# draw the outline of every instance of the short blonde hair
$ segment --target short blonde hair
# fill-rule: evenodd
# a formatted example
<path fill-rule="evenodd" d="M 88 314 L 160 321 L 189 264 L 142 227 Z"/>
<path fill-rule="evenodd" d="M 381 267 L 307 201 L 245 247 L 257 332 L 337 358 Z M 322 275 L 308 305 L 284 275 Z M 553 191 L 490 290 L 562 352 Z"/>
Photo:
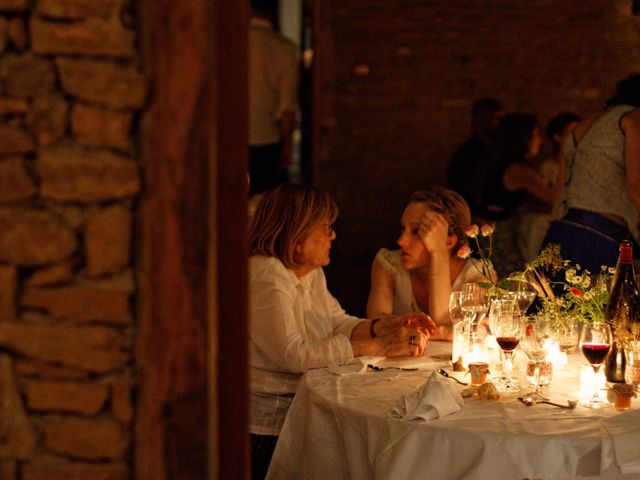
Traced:
<path fill-rule="evenodd" d="M 454 191 L 438 185 L 428 189 L 415 191 L 411 196 L 410 203 L 422 203 L 426 205 L 428 209 L 442 214 L 445 218 L 449 225 L 449 235 L 457 235 L 457 242 L 452 249 L 454 253 L 462 246 L 467 244 L 467 238 L 465 232 L 471 224 L 471 216 L 470 209 L 467 203 L 461 195 Z"/>
<path fill-rule="evenodd" d="M 324 221 L 334 222 L 338 215 L 338 207 L 327 192 L 317 187 L 295 184 L 282 184 L 264 193 L 253 216 L 249 231 L 250 253 L 254 255 L 263 255 L 278 258 L 288 269 L 299 265 L 295 258 L 295 246 L 307 237 L 312 228 Z"/>

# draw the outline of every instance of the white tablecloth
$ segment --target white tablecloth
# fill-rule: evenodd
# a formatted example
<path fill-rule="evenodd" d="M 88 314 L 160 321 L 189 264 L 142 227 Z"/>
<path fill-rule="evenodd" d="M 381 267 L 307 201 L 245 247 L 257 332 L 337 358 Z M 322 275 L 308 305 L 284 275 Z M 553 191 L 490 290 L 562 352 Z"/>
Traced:
<path fill-rule="evenodd" d="M 387 413 L 400 397 L 418 390 L 434 370 L 428 367 L 417 371 L 388 370 L 347 375 L 337 375 L 326 370 L 309 371 L 303 378 L 282 430 L 267 478 L 279 480 L 400 479 L 500 479 L 629 478 L 640 479 L 640 414 L 638 400 L 634 400 L 632 410 L 620 413 L 612 407 L 594 410 L 579 406 L 576 410 L 561 409 L 547 405 L 525 406 L 517 401 L 517 396 L 530 390 L 522 378 L 523 392 L 508 395 L 498 402 L 466 397 L 462 411 L 437 420 L 404 422 L 388 417 Z M 580 391 L 579 370 L 586 362 L 579 353 L 569 356 L 569 366 L 554 372 L 549 396 L 561 402 L 586 396 Z M 441 354 L 451 344 L 433 341 L 429 351 Z M 431 365 L 449 366 L 448 362 L 435 360 Z"/>

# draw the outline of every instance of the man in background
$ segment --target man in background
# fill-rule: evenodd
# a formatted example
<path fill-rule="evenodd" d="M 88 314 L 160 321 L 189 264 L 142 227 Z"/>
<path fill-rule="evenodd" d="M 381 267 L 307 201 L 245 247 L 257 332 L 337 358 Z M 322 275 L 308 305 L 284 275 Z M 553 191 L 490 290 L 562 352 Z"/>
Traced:
<path fill-rule="evenodd" d="M 277 11 L 277 0 L 252 0 L 251 5 L 249 90 L 250 110 L 249 114 L 250 126 L 250 195 L 260 193 L 278 184 L 289 181 L 288 168 L 292 158 L 292 136 L 298 108 L 298 82 L 299 68 L 295 44 L 274 30 L 274 21 Z"/>
<path fill-rule="evenodd" d="M 469 204 L 473 217 L 484 215 L 481 210 L 482 190 L 484 183 L 484 178 L 491 161 L 494 137 L 499 120 L 504 114 L 503 104 L 499 100 L 492 98 L 483 98 L 474 102 L 471 111 L 471 135 L 467 141 L 460 145 L 454 154 L 448 168 L 447 178 L 449 187 L 461 195 Z"/>

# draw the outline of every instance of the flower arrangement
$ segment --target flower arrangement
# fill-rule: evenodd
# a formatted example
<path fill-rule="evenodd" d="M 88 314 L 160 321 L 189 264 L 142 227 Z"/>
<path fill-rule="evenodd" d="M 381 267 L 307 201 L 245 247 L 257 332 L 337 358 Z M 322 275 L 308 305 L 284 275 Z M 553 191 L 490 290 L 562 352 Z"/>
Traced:
<path fill-rule="evenodd" d="M 467 244 L 460 247 L 456 253 L 457 257 L 464 259 L 471 259 L 473 265 L 488 281 L 480 283 L 484 288 L 497 287 L 494 270 L 490 259 L 492 251 L 492 235 L 495 230 L 495 225 L 484 224 L 480 227 L 476 224 L 472 224 L 466 229 L 465 233 L 466 237 L 473 240 L 475 244 L 475 251 L 472 251 L 471 247 Z"/>
<path fill-rule="evenodd" d="M 616 338 L 625 349 L 630 349 L 634 351 L 636 355 L 640 355 L 640 323 L 629 321 L 629 318 L 624 314 L 617 325 L 615 330 Z"/>
<path fill-rule="evenodd" d="M 589 323 L 603 322 L 605 310 L 609 297 L 607 285 L 615 269 L 603 266 L 598 274 L 592 275 L 587 269 L 582 269 L 579 265 L 571 266 L 569 261 L 561 259 L 559 246 L 553 244 L 547 246 L 534 260 L 526 265 L 524 273 L 529 282 L 533 284 L 542 300 L 542 310 L 560 321 L 567 318 L 575 318 L 582 322 Z M 556 281 L 550 281 L 548 275 L 561 278 Z"/>

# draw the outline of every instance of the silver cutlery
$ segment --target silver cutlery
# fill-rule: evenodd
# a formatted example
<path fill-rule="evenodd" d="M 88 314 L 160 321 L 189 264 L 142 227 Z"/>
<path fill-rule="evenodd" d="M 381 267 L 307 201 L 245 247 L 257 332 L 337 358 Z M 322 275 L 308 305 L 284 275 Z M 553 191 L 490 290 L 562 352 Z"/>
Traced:
<path fill-rule="evenodd" d="M 461 385 L 468 385 L 468 383 L 460 381 L 460 380 L 455 377 L 451 376 L 448 372 L 441 368 L 438 368 L 436 371 L 440 374 L 447 378 L 451 379 L 455 381 Z"/>
<path fill-rule="evenodd" d="M 418 370 L 417 366 L 416 368 L 392 367 L 381 367 L 377 365 L 372 364 L 368 364 L 367 367 L 372 370 L 375 371 L 380 371 L 392 369 L 406 371 L 416 371 Z"/>
<path fill-rule="evenodd" d="M 565 405 L 549 401 L 550 400 L 535 400 L 530 397 L 518 397 L 518 400 L 525 405 L 530 406 L 541 403 L 546 404 L 552 405 L 560 408 L 573 409 L 577 407 L 577 400 L 567 400 L 567 404 Z"/>

